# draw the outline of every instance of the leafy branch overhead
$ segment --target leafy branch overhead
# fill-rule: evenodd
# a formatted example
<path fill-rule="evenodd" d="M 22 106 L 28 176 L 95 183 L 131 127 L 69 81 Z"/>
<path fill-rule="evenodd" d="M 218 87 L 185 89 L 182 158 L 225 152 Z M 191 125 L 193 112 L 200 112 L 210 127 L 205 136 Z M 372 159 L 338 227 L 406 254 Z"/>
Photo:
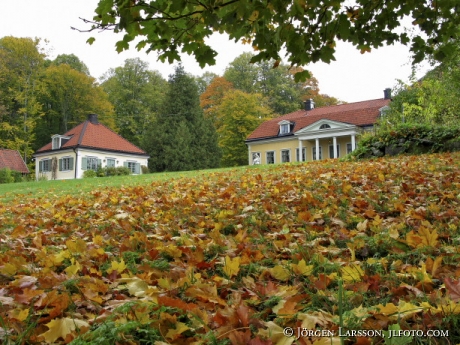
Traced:
<path fill-rule="evenodd" d="M 129 49 L 130 43 L 136 39 L 136 48 L 140 50 L 146 47 L 148 51 L 157 51 L 161 61 L 173 62 L 180 59 L 179 52 L 193 54 L 201 67 L 214 64 L 217 53 L 204 40 L 215 32 L 227 33 L 233 40 L 252 44 L 257 52 L 251 62 L 270 60 L 280 61 L 284 52 L 288 61 L 295 67 L 318 61 L 329 62 L 334 59 L 336 41 L 349 42 L 363 53 L 384 45 L 389 45 L 399 42 L 411 46 L 415 63 L 424 59 L 426 55 L 431 55 L 440 60 L 452 54 L 460 22 L 458 14 L 458 2 L 454 0 L 433 1 L 425 0 L 396 1 L 358 0 L 353 1 L 337 0 L 270 0 L 201 0 L 150 0 L 100 0 L 93 20 L 84 20 L 92 25 L 88 31 L 99 30 L 113 30 L 117 33 L 124 33 L 123 38 L 115 44 L 118 52 Z M 407 31 L 401 30 L 401 22 L 409 17 L 415 30 L 411 38 Z M 89 38 L 90 44 L 95 38 Z"/>

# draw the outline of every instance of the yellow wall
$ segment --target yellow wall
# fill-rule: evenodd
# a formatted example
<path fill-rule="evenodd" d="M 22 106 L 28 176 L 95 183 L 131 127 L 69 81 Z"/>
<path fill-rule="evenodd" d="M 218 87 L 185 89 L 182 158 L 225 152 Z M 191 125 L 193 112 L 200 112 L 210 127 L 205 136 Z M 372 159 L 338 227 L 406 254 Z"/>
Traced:
<path fill-rule="evenodd" d="M 292 140 L 284 141 L 278 141 L 257 143 L 257 142 L 248 143 L 249 153 L 249 164 L 253 165 L 252 157 L 252 153 L 260 153 L 261 159 L 261 164 L 267 164 L 267 152 L 274 151 L 275 155 L 275 163 L 281 163 L 281 151 L 286 149 L 290 150 L 290 161 L 293 162 L 297 161 L 296 156 L 296 151 L 299 147 L 299 142 L 298 138 L 292 138 Z M 337 143 L 339 146 L 339 157 L 344 157 L 346 154 L 346 144 L 351 142 L 351 136 L 345 136 L 343 137 L 337 137 Z M 320 139 L 319 144 L 322 148 L 322 159 L 329 159 L 329 145 L 332 145 L 332 138 Z M 315 142 L 313 139 L 308 141 L 302 141 L 302 146 L 306 148 L 306 161 L 312 161 L 312 150 L 315 146 Z"/>

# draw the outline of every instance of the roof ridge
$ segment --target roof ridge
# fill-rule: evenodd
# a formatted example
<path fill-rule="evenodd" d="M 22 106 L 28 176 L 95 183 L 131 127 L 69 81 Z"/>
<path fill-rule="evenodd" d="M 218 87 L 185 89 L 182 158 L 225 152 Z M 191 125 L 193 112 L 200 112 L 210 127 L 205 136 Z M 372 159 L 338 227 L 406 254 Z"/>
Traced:
<path fill-rule="evenodd" d="M 88 120 L 87 120 L 83 123 L 83 127 L 80 133 L 80 135 L 76 146 L 80 146 L 85 134 L 87 126 L 90 121 Z"/>

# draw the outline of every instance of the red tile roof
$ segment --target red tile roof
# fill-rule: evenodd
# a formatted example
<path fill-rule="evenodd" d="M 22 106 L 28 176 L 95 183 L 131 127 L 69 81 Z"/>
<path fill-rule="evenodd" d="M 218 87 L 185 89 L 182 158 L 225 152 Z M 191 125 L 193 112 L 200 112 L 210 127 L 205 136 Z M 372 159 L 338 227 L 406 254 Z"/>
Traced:
<path fill-rule="evenodd" d="M 17 171 L 21 173 L 29 173 L 29 170 L 18 151 L 16 150 L 4 149 L 0 149 L 0 169 L 7 168 L 11 170 Z"/>
<path fill-rule="evenodd" d="M 320 120 L 326 119 L 350 124 L 360 126 L 373 125 L 376 121 L 380 114 L 379 109 L 389 104 L 391 99 L 377 99 L 353 103 L 317 108 L 308 111 L 304 110 L 299 110 L 264 122 L 247 137 L 247 141 L 270 138 L 278 137 L 279 129 L 279 122 L 283 120 L 287 120 L 295 123 L 293 133 Z"/>
<path fill-rule="evenodd" d="M 63 136 L 71 137 L 66 143 L 61 146 L 61 149 L 76 148 L 89 148 L 101 150 L 128 153 L 140 155 L 147 155 L 147 153 L 141 149 L 97 121 L 97 118 L 94 114 L 89 116 L 89 119 L 63 134 Z M 39 149 L 36 153 L 52 151 L 52 141 L 50 143 Z M 92 116 L 91 121 L 90 116 Z"/>

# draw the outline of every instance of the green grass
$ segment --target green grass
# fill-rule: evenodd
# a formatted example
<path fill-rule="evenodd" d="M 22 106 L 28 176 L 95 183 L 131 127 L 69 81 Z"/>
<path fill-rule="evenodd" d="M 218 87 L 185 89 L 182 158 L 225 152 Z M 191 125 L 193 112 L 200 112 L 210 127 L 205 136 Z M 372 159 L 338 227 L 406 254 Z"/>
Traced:
<path fill-rule="evenodd" d="M 232 177 L 237 178 L 249 169 L 259 169 L 264 170 L 276 167 L 272 165 L 259 165 L 257 166 L 248 166 L 201 170 L 192 171 L 170 172 L 154 173 L 142 175 L 116 176 L 66 180 L 35 181 L 4 184 L 0 184 L 0 202 L 5 204 L 13 200 L 18 200 L 18 196 L 23 202 L 32 199 L 39 199 L 51 195 L 55 197 L 88 193 L 95 190 L 103 190 L 109 188 L 117 188 L 147 185 L 155 181 L 160 181 L 177 179 L 182 178 L 197 178 L 208 177 L 218 173 L 233 170 Z"/>

